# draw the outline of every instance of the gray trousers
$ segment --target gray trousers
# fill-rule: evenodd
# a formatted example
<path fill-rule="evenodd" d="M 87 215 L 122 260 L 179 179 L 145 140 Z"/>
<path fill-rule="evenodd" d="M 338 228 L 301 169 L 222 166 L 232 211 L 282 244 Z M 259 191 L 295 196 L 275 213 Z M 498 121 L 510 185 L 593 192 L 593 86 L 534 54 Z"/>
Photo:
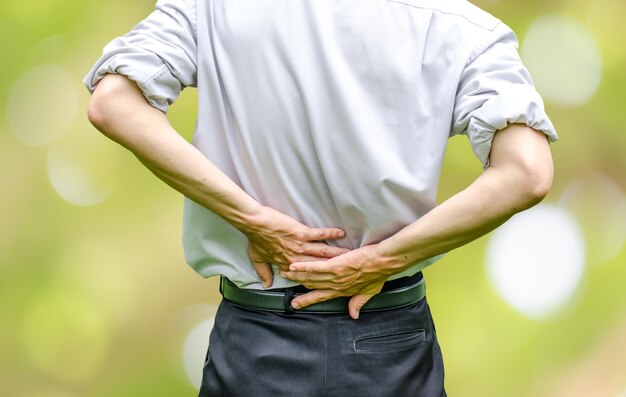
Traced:
<path fill-rule="evenodd" d="M 346 314 L 324 314 L 306 313 L 286 314 L 248 309 L 223 300 L 217 313 L 203 372 L 203 378 L 199 397 L 281 397 L 285 396 L 320 397 L 445 397 L 443 361 L 429 307 L 425 298 L 409 306 L 373 312 L 362 312 L 359 320 L 353 320 Z"/>

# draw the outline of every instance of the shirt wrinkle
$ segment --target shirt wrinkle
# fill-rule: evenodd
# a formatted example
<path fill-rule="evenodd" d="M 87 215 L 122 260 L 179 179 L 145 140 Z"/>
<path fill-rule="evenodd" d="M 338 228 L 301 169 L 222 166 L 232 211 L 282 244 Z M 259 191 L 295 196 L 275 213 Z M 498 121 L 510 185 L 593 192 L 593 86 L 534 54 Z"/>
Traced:
<path fill-rule="evenodd" d="M 484 36 L 484 40 L 479 42 L 469 54 L 465 63 L 465 67 L 471 65 L 480 55 L 486 51 L 492 46 L 499 42 L 496 37 L 495 40 L 493 36 L 495 31 L 495 30 L 490 32 L 490 34 Z"/>
<path fill-rule="evenodd" d="M 462 18 L 474 25 L 481 28 L 492 31 L 496 27 L 499 22 L 496 17 L 492 17 L 493 20 L 491 25 L 487 25 L 486 23 L 480 23 L 471 18 L 470 17 L 459 12 L 455 12 L 445 11 L 439 8 L 434 7 L 434 5 L 429 7 L 428 6 L 418 5 L 404 1 L 398 0 L 384 0 L 391 3 L 396 3 L 408 6 L 413 8 L 429 10 L 443 14 L 455 16 Z"/>
<path fill-rule="evenodd" d="M 142 82 L 137 82 L 139 87 L 141 88 L 145 88 L 145 89 L 149 88 L 150 84 L 153 84 L 156 79 L 162 74 L 165 72 L 171 74 L 171 71 L 167 65 L 168 64 L 163 64 L 163 66 L 156 71 L 153 75 L 149 77 L 146 81 Z"/>

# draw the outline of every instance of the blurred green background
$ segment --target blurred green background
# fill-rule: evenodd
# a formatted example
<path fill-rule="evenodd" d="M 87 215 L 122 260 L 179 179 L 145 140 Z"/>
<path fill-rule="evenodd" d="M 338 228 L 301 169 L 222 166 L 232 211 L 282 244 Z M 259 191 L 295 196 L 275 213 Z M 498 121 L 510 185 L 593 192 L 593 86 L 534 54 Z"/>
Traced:
<path fill-rule="evenodd" d="M 0 396 L 12 397 L 195 396 L 215 307 L 219 300 L 216 279 L 204 280 L 185 265 L 180 244 L 182 197 L 152 176 L 133 156 L 100 135 L 85 119 L 88 94 L 80 82 L 107 42 L 124 33 L 153 9 L 154 1 L 30 0 L 0 2 L 0 175 L 2 183 L 0 214 Z M 561 137 L 552 147 L 557 171 L 552 191 L 540 207 L 515 217 L 498 231 L 452 253 L 425 271 L 429 299 L 446 364 L 446 387 L 450 396 L 626 397 L 626 391 L 626 173 L 626 122 L 623 115 L 626 102 L 626 2 L 622 0 L 574 0 L 544 1 L 480 0 L 475 3 L 499 17 L 519 34 L 521 54 L 545 100 L 546 107 Z M 466 186 L 482 171 L 465 138 L 451 139 L 439 193 L 440 202 Z M 181 134 L 192 137 L 197 93 L 187 89 L 169 115 Z"/>

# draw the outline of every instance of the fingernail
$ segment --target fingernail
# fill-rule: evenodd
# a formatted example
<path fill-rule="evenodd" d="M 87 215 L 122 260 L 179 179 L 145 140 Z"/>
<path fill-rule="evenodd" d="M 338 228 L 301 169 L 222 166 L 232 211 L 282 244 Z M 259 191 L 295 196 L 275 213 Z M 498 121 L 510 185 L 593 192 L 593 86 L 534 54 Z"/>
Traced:
<path fill-rule="evenodd" d="M 301 307 L 299 303 L 295 302 L 292 301 L 291 304 L 292 308 L 297 310 L 298 309 L 302 308 Z"/>
<path fill-rule="evenodd" d="M 357 311 L 355 314 L 355 320 L 358 320 L 359 319 L 360 311 Z"/>

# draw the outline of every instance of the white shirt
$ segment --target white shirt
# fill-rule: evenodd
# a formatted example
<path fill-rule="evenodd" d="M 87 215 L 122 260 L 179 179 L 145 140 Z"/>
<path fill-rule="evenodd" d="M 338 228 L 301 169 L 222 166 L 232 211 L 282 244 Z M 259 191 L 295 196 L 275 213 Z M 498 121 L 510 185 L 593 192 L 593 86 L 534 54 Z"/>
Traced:
<path fill-rule="evenodd" d="M 448 137 L 466 133 L 477 157 L 486 168 L 493 134 L 511 123 L 524 123 L 554 139 L 558 137 L 518 53 L 516 35 L 495 17 L 462 0 L 164 0 L 157 2 L 156 10 L 124 36 L 112 41 L 84 80 L 91 92 L 106 73 L 122 73 L 138 83 L 149 103 L 165 112 L 185 86 L 198 86 L 199 112 L 193 144 L 215 164 L 261 204 L 275 208 L 312 227 L 339 227 L 347 232 L 346 238 L 328 243 L 349 248 L 380 242 L 434 208 L 436 192 Z M 187 262 L 203 277 L 222 274 L 243 288 L 261 288 L 261 284 L 246 254 L 247 237 L 213 213 L 186 198 L 184 212 L 183 243 Z M 418 264 L 396 277 L 413 274 L 437 260 L 440 256 Z M 275 274 L 274 288 L 295 285 Z"/>

